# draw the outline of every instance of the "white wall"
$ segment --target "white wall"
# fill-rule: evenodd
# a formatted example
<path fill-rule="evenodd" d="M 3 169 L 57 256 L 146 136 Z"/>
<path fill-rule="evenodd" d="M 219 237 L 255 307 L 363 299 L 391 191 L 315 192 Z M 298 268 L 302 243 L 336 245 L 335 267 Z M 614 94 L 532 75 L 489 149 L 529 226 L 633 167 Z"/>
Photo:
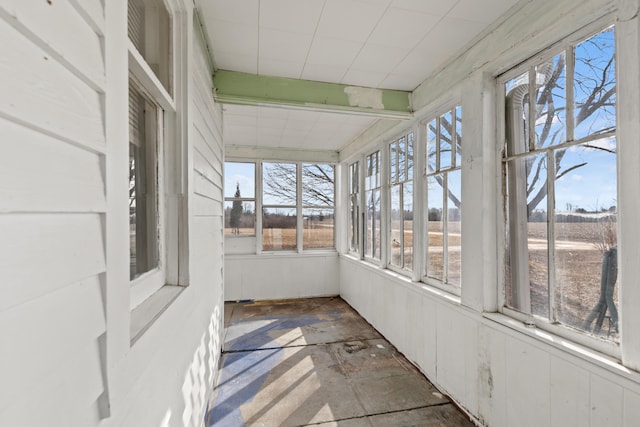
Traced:
<path fill-rule="evenodd" d="M 637 118 L 640 111 L 640 87 L 638 83 L 640 32 L 637 1 L 576 0 L 562 1 L 537 0 L 523 3 L 503 24 L 496 26 L 480 40 L 416 90 L 412 98 L 418 112 L 415 122 L 379 128 L 363 134 L 341 153 L 341 162 L 348 163 L 364 152 L 387 143 L 393 135 L 421 120 L 452 99 L 461 98 L 464 112 L 463 195 L 462 296 L 454 296 L 346 255 L 340 257 L 340 294 L 418 366 L 435 384 L 446 392 L 479 421 L 488 426 L 640 426 L 640 374 L 632 369 L 639 364 L 637 321 L 638 294 L 635 286 L 639 245 L 637 219 L 638 145 Z M 627 315 L 622 327 L 622 350 L 617 358 L 607 356 L 550 333 L 530 328 L 497 312 L 504 245 L 500 237 L 503 232 L 500 146 L 496 130 L 498 103 L 495 77 L 572 33 L 603 18 L 602 23 L 616 23 L 618 51 L 618 120 L 620 191 L 627 200 L 620 202 L 620 245 L 622 254 L 620 282 L 627 285 L 621 289 L 622 316 Z M 629 190 L 634 184 L 637 193 Z"/>
<path fill-rule="evenodd" d="M 225 300 L 230 301 L 252 299 L 258 300 L 296 298 L 339 295 L 338 260 L 338 253 L 298 254 L 264 254 L 258 255 L 225 255 Z"/>
<path fill-rule="evenodd" d="M 192 2 L 175 1 L 184 30 L 183 81 L 177 96 L 188 168 L 182 196 L 187 198 L 182 220 L 187 222 L 184 253 L 188 255 L 187 287 L 131 346 L 129 332 L 130 321 L 128 279 L 128 213 L 112 209 L 112 196 L 123 190 L 113 186 L 115 171 L 127 170 L 127 80 L 126 3 L 99 0 L 34 2 L 0 0 L 0 94 L 0 270 L 4 274 L 0 284 L 0 426 L 200 426 L 219 358 L 222 315 L 222 202 L 221 193 L 222 149 L 220 108 L 211 102 L 211 74 L 192 24 Z"/>

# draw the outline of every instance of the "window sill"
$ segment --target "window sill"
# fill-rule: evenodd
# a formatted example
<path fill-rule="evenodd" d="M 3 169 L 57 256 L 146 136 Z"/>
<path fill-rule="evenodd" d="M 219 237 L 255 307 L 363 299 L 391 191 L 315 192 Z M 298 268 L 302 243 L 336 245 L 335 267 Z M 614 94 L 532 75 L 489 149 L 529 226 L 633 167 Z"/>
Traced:
<path fill-rule="evenodd" d="M 179 295 L 187 287 L 171 285 L 165 285 L 148 298 L 138 306 L 131 311 L 130 320 L 130 345 L 132 346 L 151 326 Z"/>
<path fill-rule="evenodd" d="M 268 258 L 308 258 L 317 257 L 338 256 L 338 252 L 334 249 L 329 249 L 323 250 L 317 249 L 319 250 L 308 250 L 303 252 L 287 251 L 276 251 L 262 252 L 259 254 L 251 253 L 253 254 L 225 254 L 225 259 L 245 259 Z"/>

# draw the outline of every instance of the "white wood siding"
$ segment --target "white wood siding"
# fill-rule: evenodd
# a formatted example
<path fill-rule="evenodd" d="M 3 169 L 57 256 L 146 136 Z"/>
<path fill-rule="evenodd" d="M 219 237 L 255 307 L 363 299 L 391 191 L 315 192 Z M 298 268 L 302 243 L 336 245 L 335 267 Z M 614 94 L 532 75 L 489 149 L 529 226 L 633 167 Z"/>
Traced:
<path fill-rule="evenodd" d="M 201 426 L 218 363 L 223 325 L 222 120 L 220 107 L 212 102 L 211 71 L 192 23 L 192 1 L 171 0 L 184 49 L 177 56 L 181 79 L 175 86 L 178 128 L 176 147 L 182 147 L 180 169 L 188 165 L 181 192 L 171 203 L 188 202 L 168 220 L 185 222 L 184 274 L 186 287 L 132 346 L 129 337 L 128 226 L 125 197 L 127 181 L 127 33 L 114 34 L 118 28 L 126 29 L 126 4 L 97 0 L 61 0 L 34 2 L 0 0 L 0 135 L 0 270 L 3 274 L 0 287 L 0 425 L 80 427 L 101 426 Z M 113 59 L 106 65 L 105 55 Z"/>
<path fill-rule="evenodd" d="M 0 94 L 0 237 L 0 270 L 4 274 L 0 284 L 0 335 L 2 342 L 0 353 L 0 425 L 42 425 L 91 426 L 98 422 L 97 402 L 105 389 L 104 354 L 99 350 L 105 331 L 104 275 L 106 270 L 104 224 L 106 208 L 105 191 L 105 141 L 103 99 L 106 78 L 102 35 L 104 24 L 102 2 L 94 0 L 77 7 L 65 1 L 43 2 L 0 1 Z"/>

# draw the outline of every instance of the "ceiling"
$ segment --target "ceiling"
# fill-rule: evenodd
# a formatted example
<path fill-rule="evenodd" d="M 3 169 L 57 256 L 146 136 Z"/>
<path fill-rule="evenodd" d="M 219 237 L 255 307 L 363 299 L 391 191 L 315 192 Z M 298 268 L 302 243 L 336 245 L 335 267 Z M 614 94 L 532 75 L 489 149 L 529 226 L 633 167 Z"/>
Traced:
<path fill-rule="evenodd" d="M 458 54 L 519 0 L 232 0 L 198 0 L 198 8 L 205 25 L 216 69 L 268 76 L 324 82 L 381 89 L 412 91 L 430 75 Z M 240 105 L 224 105 L 224 144 L 251 146 L 340 150 L 376 120 L 370 116 Z"/>

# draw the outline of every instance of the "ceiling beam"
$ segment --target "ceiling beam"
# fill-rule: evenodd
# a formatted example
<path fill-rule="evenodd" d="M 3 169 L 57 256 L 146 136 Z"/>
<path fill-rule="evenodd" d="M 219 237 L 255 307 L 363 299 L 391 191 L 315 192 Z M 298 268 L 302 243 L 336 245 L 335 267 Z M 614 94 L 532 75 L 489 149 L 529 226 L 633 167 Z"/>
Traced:
<path fill-rule="evenodd" d="M 221 103 L 247 105 L 272 106 L 307 109 L 317 111 L 329 111 L 373 116 L 384 118 L 409 119 L 413 117 L 410 102 L 410 92 L 396 90 L 380 89 L 287 78 L 263 76 L 238 72 L 222 70 L 217 70 L 213 77 L 215 101 Z"/>

